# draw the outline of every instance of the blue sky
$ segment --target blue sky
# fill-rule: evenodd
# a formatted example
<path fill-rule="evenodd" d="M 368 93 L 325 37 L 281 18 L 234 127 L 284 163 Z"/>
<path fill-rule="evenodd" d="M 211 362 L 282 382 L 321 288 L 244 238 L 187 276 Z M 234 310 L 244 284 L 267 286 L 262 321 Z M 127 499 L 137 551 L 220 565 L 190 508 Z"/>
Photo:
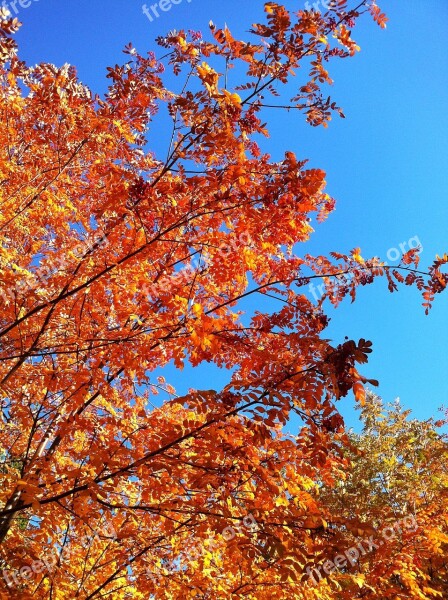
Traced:
<path fill-rule="evenodd" d="M 353 34 L 363 50 L 355 58 L 333 63 L 329 70 L 335 82 L 330 91 L 332 98 L 344 109 L 347 119 L 334 118 L 327 130 L 306 125 L 302 116 L 274 110 L 267 114 L 272 135 L 266 146 L 274 160 L 282 159 L 285 149 L 293 150 L 299 158 L 309 158 L 311 166 L 327 171 L 328 192 L 338 200 L 337 210 L 324 224 L 319 226 L 309 244 L 300 250 L 322 255 L 332 250 L 346 252 L 356 246 L 361 246 L 363 256 L 395 257 L 401 245 L 416 237 L 422 244 L 421 266 L 429 265 L 435 255 L 448 251 L 448 168 L 447 131 L 448 49 L 446 42 L 448 7 L 446 0 L 411 0 L 396 2 L 381 0 L 380 5 L 390 18 L 387 30 L 383 31 L 366 18 Z M 263 2 L 259 0 L 182 0 L 151 22 L 143 13 L 141 0 L 31 0 L 28 8 L 20 8 L 18 16 L 24 25 L 18 34 L 21 58 L 30 63 L 45 62 L 75 64 L 81 80 L 100 94 L 106 89 L 106 67 L 126 60 L 120 51 L 130 40 L 142 52 L 158 49 L 153 39 L 173 29 L 195 29 L 207 34 L 210 18 L 219 26 L 226 23 L 235 35 L 244 35 L 251 24 L 262 19 Z M 356 339 L 363 337 L 374 341 L 374 354 L 362 373 L 380 380 L 378 392 L 388 402 L 399 396 L 405 406 L 413 409 L 415 416 L 425 418 L 435 415 L 439 406 L 448 404 L 447 322 L 448 294 L 438 297 L 429 316 L 425 317 L 418 290 L 401 288 L 398 294 L 390 294 L 384 281 L 361 289 L 354 305 L 347 301 L 335 311 L 331 311 L 332 322 L 326 335 L 338 343 L 346 336 Z M 171 373 L 170 380 L 181 392 L 189 387 L 218 388 L 228 380 L 228 373 L 218 373 L 207 365 L 199 370 Z M 349 425 L 356 425 L 352 396 L 339 405 Z M 299 0 L 286 4 L 299 9 L 306 5 Z"/>

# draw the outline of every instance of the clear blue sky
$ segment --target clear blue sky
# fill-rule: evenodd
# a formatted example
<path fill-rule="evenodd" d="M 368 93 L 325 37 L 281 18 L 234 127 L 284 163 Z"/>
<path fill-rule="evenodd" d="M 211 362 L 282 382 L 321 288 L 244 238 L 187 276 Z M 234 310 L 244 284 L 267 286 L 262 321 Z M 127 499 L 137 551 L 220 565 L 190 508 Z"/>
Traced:
<path fill-rule="evenodd" d="M 314 254 L 337 250 L 344 252 L 361 245 L 363 256 L 378 255 L 385 259 L 388 251 L 417 236 L 423 247 L 421 266 L 429 265 L 435 254 L 448 251 L 448 161 L 447 138 L 448 47 L 446 43 L 448 4 L 447 0 L 379 0 L 390 19 L 387 30 L 383 31 L 366 18 L 353 35 L 363 49 L 357 57 L 331 64 L 330 73 L 335 81 L 331 95 L 344 109 L 347 119 L 335 119 L 327 130 L 308 127 L 300 115 L 268 113 L 272 134 L 268 148 L 274 160 L 281 159 L 286 149 L 292 150 L 301 158 L 309 158 L 312 166 L 327 170 L 328 192 L 338 199 L 337 211 L 316 232 L 305 250 Z M 183 0 L 151 22 L 143 13 L 141 0 L 30 0 L 29 8 L 21 8 L 18 17 L 24 24 L 17 37 L 21 47 L 21 58 L 31 63 L 45 61 L 60 65 L 67 62 L 77 66 L 80 79 L 98 93 L 104 92 L 106 85 L 106 67 L 125 61 L 120 51 L 130 40 L 142 52 L 158 49 L 153 39 L 173 29 L 195 29 L 207 34 L 210 19 L 220 26 L 226 23 L 235 35 L 243 35 L 252 23 L 262 19 L 262 0 Z M 374 353 L 364 373 L 380 380 L 379 392 L 387 402 L 398 396 L 420 419 L 434 415 L 441 404 L 448 404 L 447 322 L 448 294 L 439 296 L 428 318 L 424 314 L 417 289 L 400 289 L 399 293 L 390 295 L 384 282 L 361 289 L 355 304 L 345 303 L 333 313 L 328 335 L 337 343 L 346 335 L 355 339 L 363 337 L 374 341 Z M 217 388 L 228 379 L 228 373 L 217 373 L 207 365 L 196 371 L 187 370 L 168 378 L 181 392 L 190 387 Z M 354 401 L 351 396 L 340 405 L 349 425 L 355 424 Z M 298 9 L 306 6 L 300 1 L 286 3 Z"/>

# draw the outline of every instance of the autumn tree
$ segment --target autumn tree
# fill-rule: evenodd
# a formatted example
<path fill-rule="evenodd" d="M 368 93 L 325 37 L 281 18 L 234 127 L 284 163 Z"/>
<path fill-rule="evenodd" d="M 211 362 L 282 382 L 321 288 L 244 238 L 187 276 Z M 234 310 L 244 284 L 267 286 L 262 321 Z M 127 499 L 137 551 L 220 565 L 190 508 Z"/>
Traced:
<path fill-rule="evenodd" d="M 446 419 L 421 421 L 411 417 L 411 411 L 403 408 L 398 399 L 393 403 L 385 406 L 379 397 L 370 392 L 364 405 L 360 407 L 363 429 L 360 434 L 350 433 L 350 444 L 344 450 L 351 464 L 346 477 L 333 486 L 320 489 L 319 499 L 336 517 L 320 541 L 326 557 L 321 557 L 320 563 L 352 548 L 358 548 L 358 557 L 353 552 L 353 562 L 347 561 L 346 567 L 328 577 L 322 569 L 311 571 L 313 577 L 322 588 L 332 589 L 335 598 L 445 598 L 448 591 L 448 565 L 446 559 L 448 548 L 448 439 L 439 430 L 448 423 Z M 364 542 L 364 553 L 357 545 Z"/>
<path fill-rule="evenodd" d="M 364 339 L 333 345 L 325 338 L 325 301 L 337 304 L 348 294 L 354 300 L 357 287 L 384 276 L 393 291 L 399 283 L 414 284 L 423 291 L 426 308 L 447 283 L 442 268 L 448 257 L 437 258 L 427 271 L 417 271 L 418 252 L 410 251 L 395 269 L 375 258 L 363 259 L 357 247 L 350 255 L 312 256 L 300 250 L 312 232 L 311 217 L 321 222 L 335 206 L 325 189 L 325 174 L 287 151 L 283 160 L 273 162 L 256 141 L 269 133 L 263 118 L 266 103 L 292 86 L 294 74 L 300 73 L 293 97 L 274 101 L 303 113 L 311 126 L 326 125 L 340 109 L 325 93 L 328 61 L 352 56 L 358 49 L 350 31 L 365 12 L 384 27 L 385 17 L 374 3 L 340 1 L 325 13 L 302 10 L 294 15 L 272 1 L 265 5 L 266 21 L 253 26 L 250 40 L 236 40 L 229 31 L 211 24 L 209 40 L 194 32 L 176 31 L 159 40 L 162 57 L 141 54 L 129 44 L 125 64 L 109 68 L 110 88 L 101 98 L 80 83 L 72 66 L 27 65 L 20 60 L 13 36 L 19 25 L 2 10 L 0 33 L 0 135 L 1 207 L 0 284 L 1 480 L 0 503 L 1 592 L 4 598 L 270 598 L 315 598 L 323 595 L 301 577 L 315 552 L 315 535 L 327 528 L 328 507 L 320 503 L 316 490 L 341 479 L 349 464 L 344 449 L 350 442 L 334 402 L 353 390 L 359 403 L 365 401 L 364 379 L 355 366 L 366 362 L 372 345 Z M 178 399 L 170 385 L 153 373 L 172 362 L 180 369 L 186 361 L 195 366 L 208 361 L 233 372 L 225 389 L 197 391 Z M 151 126 L 158 116 L 171 119 L 166 156 L 151 151 Z M 243 316 L 240 301 L 255 295 L 277 299 L 276 308 Z M 312 279 L 323 279 L 327 291 L 317 303 L 304 293 Z M 281 430 L 294 412 L 302 423 L 298 436 L 283 436 Z M 165 73 L 172 71 L 179 83 L 175 91 L 167 88 Z M 162 389 L 167 401 L 155 407 L 153 395 Z"/>

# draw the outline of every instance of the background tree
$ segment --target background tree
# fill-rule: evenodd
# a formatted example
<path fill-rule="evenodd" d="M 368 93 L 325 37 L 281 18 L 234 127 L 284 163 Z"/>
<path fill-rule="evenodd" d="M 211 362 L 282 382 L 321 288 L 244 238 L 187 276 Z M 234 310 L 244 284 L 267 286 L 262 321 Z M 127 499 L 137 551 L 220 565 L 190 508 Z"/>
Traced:
<path fill-rule="evenodd" d="M 329 528 L 331 544 L 328 539 L 322 540 L 328 558 L 332 558 L 341 548 L 357 547 L 358 542 L 371 536 L 377 545 L 364 554 L 360 550 L 357 562 L 334 577 L 343 588 L 334 598 L 445 598 L 448 591 L 447 554 L 448 535 L 447 470 L 448 443 L 446 435 L 439 434 L 437 429 L 447 424 L 446 419 L 441 421 L 409 419 L 411 410 L 404 410 L 398 400 L 387 406 L 374 393 L 368 393 L 365 405 L 360 409 L 363 429 L 361 434 L 350 433 L 351 446 L 346 447 L 351 466 L 346 477 L 336 485 L 320 491 L 320 501 L 328 506 L 330 513 L 339 516 Z M 333 556 L 329 552 L 329 545 L 333 546 Z"/>
<path fill-rule="evenodd" d="M 386 20 L 378 8 L 361 2 L 353 9 L 343 0 L 325 14 L 303 11 L 294 16 L 277 3 L 266 3 L 267 22 L 252 26 L 253 41 L 236 41 L 228 30 L 211 26 L 212 42 L 193 32 L 173 32 L 159 41 L 165 53 L 161 60 L 126 47 L 127 63 L 109 69 L 110 89 L 102 99 L 78 82 L 74 67 L 45 64 L 29 67 L 19 60 L 12 35 L 19 24 L 2 13 L 0 48 L 1 245 L 0 250 L 0 378 L 2 398 L 0 524 L 2 595 L 7 598 L 229 598 L 314 597 L 321 592 L 298 581 L 315 550 L 315 532 L 326 529 L 328 510 L 311 491 L 339 480 L 348 464 L 343 449 L 349 441 L 333 402 L 353 390 L 358 401 L 365 402 L 364 379 L 355 366 L 366 362 L 371 343 L 362 339 L 333 346 L 322 336 L 328 321 L 323 309 L 325 298 L 336 304 L 378 276 L 386 275 L 391 291 L 403 280 L 424 290 L 426 308 L 447 283 L 441 268 L 448 257 L 438 258 L 426 273 L 417 271 L 417 251 L 407 252 L 398 268 L 388 268 L 377 258 L 363 260 L 357 248 L 351 254 L 313 257 L 296 250 L 312 234 L 311 215 L 322 221 L 333 208 L 333 199 L 324 192 L 325 174 L 286 152 L 284 161 L 272 162 L 255 141 L 268 132 L 261 118 L 266 94 L 277 95 L 300 67 L 310 69 L 287 104 L 304 113 L 311 125 L 326 125 L 337 106 L 320 89 L 331 81 L 325 65 L 329 59 L 350 57 L 358 50 L 349 30 L 366 11 L 382 26 Z M 224 390 L 193 391 L 183 398 L 153 372 L 173 361 L 179 369 L 187 359 L 194 365 L 207 361 L 234 371 Z M 171 119 L 167 157 L 159 158 L 146 146 L 158 111 Z M 256 294 L 278 299 L 277 308 L 244 316 L 239 301 Z M 313 277 L 324 280 L 327 292 L 316 305 L 302 293 Z M 293 411 L 304 423 L 297 437 L 283 437 L 280 432 Z M 182 82 L 178 91 L 166 89 L 162 74 L 170 67 Z M 154 408 L 152 396 L 161 389 L 170 399 Z M 352 278 L 335 286 L 341 274 L 351 272 Z M 242 524 L 236 536 L 226 527 Z"/>

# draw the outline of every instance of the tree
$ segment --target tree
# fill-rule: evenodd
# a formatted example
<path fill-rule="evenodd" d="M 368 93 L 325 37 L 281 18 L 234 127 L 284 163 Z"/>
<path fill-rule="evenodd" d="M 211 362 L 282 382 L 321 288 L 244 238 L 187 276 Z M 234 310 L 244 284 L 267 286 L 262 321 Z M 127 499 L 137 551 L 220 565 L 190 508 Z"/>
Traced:
<path fill-rule="evenodd" d="M 364 406 L 360 408 L 363 430 L 361 434 L 349 434 L 351 445 L 346 448 L 351 467 L 346 477 L 335 486 L 321 490 L 320 500 L 336 518 L 329 529 L 330 541 L 322 540 L 327 559 L 333 559 L 340 551 L 344 555 L 351 547 L 356 549 L 345 569 L 337 571 L 325 582 L 323 569 L 312 571 L 314 579 L 320 584 L 319 572 L 322 579 L 322 587 L 340 591 L 330 598 L 366 598 L 375 597 L 400 599 L 421 598 L 445 598 L 448 591 L 447 553 L 448 543 L 447 463 L 448 451 L 448 436 L 438 433 L 438 429 L 447 423 L 446 419 L 421 421 L 409 418 L 411 411 L 403 409 L 399 400 L 387 406 L 371 391 Z"/>
<path fill-rule="evenodd" d="M 74 67 L 43 64 L 31 67 L 19 60 L 13 36 L 19 24 L 2 13 L 0 48 L 2 243 L 0 247 L 0 379 L 2 392 L 0 526 L 2 589 L 4 598 L 228 598 L 315 597 L 316 589 L 299 581 L 314 549 L 315 533 L 327 529 L 327 509 L 314 493 L 321 486 L 335 484 L 349 464 L 343 449 L 350 443 L 334 401 L 353 390 L 358 401 L 365 402 L 364 379 L 355 366 L 366 362 L 372 343 L 362 339 L 333 346 L 322 335 L 327 324 L 324 301 L 338 302 L 378 276 L 386 276 L 392 292 L 403 280 L 422 289 L 427 307 L 447 283 L 441 268 L 448 256 L 438 257 L 426 273 L 417 270 L 418 252 L 410 250 L 395 269 L 376 259 L 363 259 L 357 247 L 350 255 L 312 256 L 296 252 L 312 233 L 311 215 L 322 221 L 333 209 L 333 200 L 325 191 L 325 174 L 287 151 L 282 162 L 272 162 L 255 141 L 268 132 L 261 119 L 267 94 L 277 96 L 277 88 L 289 89 L 294 71 L 308 65 L 310 72 L 286 105 L 304 113 L 310 125 L 326 125 L 337 107 L 320 88 L 331 81 L 325 66 L 329 59 L 350 57 L 358 50 L 350 31 L 359 17 L 368 12 L 384 27 L 386 16 L 363 0 L 353 9 L 343 0 L 323 14 L 305 10 L 293 15 L 277 3 L 266 3 L 267 22 L 252 26 L 252 41 L 240 41 L 211 23 L 211 42 L 192 32 L 173 32 L 159 41 L 166 54 L 160 59 L 126 47 L 127 63 L 109 69 L 110 89 L 101 99 L 78 81 Z M 173 361 L 180 370 L 187 359 L 193 366 L 208 361 L 234 371 L 230 383 L 222 390 L 193 391 L 180 399 L 163 379 L 155 379 L 154 371 Z M 172 123 L 166 159 L 159 158 L 147 147 L 156 114 L 168 115 Z M 249 325 L 243 318 L 238 301 L 255 294 L 277 298 L 277 309 L 252 314 Z M 314 279 L 323 279 L 327 291 L 317 303 L 310 301 L 303 290 Z M 293 411 L 304 423 L 295 439 L 280 433 Z M 179 91 L 170 91 L 163 82 L 167 67 L 181 80 Z M 152 396 L 160 391 L 168 396 L 162 406 L 154 407 Z"/>

